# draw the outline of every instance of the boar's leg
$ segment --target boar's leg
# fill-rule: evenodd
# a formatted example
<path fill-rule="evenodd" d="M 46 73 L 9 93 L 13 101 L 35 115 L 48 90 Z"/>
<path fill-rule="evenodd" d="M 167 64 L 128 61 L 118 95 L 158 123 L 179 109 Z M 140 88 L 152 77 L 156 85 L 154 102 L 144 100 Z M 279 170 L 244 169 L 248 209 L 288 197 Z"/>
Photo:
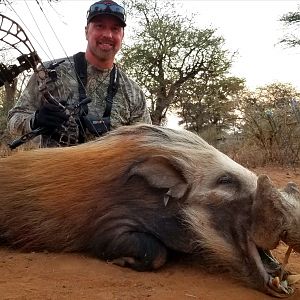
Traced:
<path fill-rule="evenodd" d="M 160 267 L 165 264 L 167 257 L 167 250 L 165 246 L 156 238 L 150 234 L 139 232 L 127 232 L 117 237 L 110 242 L 105 249 L 101 254 L 102 258 L 109 260 L 118 265 L 125 267 L 130 267 L 138 271 L 143 271 L 156 269 Z"/>
<path fill-rule="evenodd" d="M 159 227 L 159 221 L 153 221 L 153 217 L 150 217 L 151 220 L 144 219 L 143 216 L 136 216 L 134 211 L 126 213 L 126 218 L 132 223 L 129 230 L 122 228 L 115 228 L 110 232 L 102 228 L 94 239 L 93 237 L 91 247 L 94 254 L 122 266 L 127 266 L 139 271 L 156 269 L 164 265 L 167 259 L 167 249 L 165 245 L 173 243 L 164 228 L 153 229 Z M 161 190 L 159 197 L 145 197 L 136 202 L 135 206 L 143 208 L 153 216 L 157 213 L 157 209 L 168 207 L 172 204 L 167 202 L 172 198 L 173 203 L 183 199 L 188 190 L 188 185 L 182 172 L 179 163 L 162 155 L 156 155 L 145 159 L 137 160 L 128 171 L 126 185 L 132 185 L 137 184 L 131 188 L 136 190 L 136 194 L 140 193 L 142 196 L 145 192 L 141 186 L 135 180 L 141 180 L 147 188 L 156 191 Z M 110 221 L 109 217 L 105 226 L 111 227 Z M 171 212 L 166 213 L 166 216 L 170 216 Z M 122 217 L 118 216 L 119 221 Z M 176 210 L 172 213 L 176 214 Z"/>

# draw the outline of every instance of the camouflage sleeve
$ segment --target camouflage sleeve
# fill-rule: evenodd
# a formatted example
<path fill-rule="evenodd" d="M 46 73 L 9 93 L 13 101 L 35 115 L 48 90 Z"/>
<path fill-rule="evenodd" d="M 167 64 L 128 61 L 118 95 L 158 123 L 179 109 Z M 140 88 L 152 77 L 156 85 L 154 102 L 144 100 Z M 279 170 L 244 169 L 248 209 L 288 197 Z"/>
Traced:
<path fill-rule="evenodd" d="M 132 79 L 119 67 L 120 80 L 121 84 L 120 83 L 120 88 L 128 104 L 129 114 L 126 125 L 131 125 L 137 123 L 143 123 L 152 124 L 149 111 L 147 107 L 147 104 L 144 93 L 139 85 Z"/>
<path fill-rule="evenodd" d="M 143 123 L 152 124 L 151 119 L 149 111 L 147 107 L 146 102 L 145 96 L 143 92 L 140 88 L 138 88 L 137 93 L 137 97 L 135 105 L 132 110 L 131 115 L 131 122 L 132 124 L 139 123 Z"/>
<path fill-rule="evenodd" d="M 41 102 L 41 95 L 38 90 L 38 86 L 37 81 L 36 74 L 33 74 L 30 79 L 25 89 L 13 108 L 9 111 L 8 116 L 8 121 L 7 126 L 10 133 L 17 135 L 22 135 L 31 131 L 32 131 L 31 125 L 31 121 L 33 120 L 35 112 L 40 106 Z"/>

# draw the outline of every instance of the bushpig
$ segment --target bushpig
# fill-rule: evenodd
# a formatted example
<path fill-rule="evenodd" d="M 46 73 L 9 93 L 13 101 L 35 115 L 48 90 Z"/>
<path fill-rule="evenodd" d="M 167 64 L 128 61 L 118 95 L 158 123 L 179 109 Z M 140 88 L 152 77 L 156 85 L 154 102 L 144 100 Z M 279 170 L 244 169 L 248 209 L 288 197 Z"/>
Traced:
<path fill-rule="evenodd" d="M 120 128 L 97 140 L 74 147 L 43 149 L 20 152 L 0 160 L 0 238 L 12 247 L 19 248 L 25 251 L 38 251 L 42 250 L 68 252 L 81 251 L 139 271 L 156 269 L 164 265 L 170 252 L 179 252 L 197 256 L 204 266 L 226 269 L 249 286 L 278 297 L 284 297 L 292 293 L 292 287 L 273 286 L 272 279 L 281 272 L 284 280 L 288 275 L 272 255 L 269 248 L 255 243 L 255 231 L 253 219 L 255 197 L 262 197 L 256 190 L 261 190 L 257 175 L 235 162 L 193 133 L 183 130 L 176 130 L 150 125 L 134 125 Z"/>

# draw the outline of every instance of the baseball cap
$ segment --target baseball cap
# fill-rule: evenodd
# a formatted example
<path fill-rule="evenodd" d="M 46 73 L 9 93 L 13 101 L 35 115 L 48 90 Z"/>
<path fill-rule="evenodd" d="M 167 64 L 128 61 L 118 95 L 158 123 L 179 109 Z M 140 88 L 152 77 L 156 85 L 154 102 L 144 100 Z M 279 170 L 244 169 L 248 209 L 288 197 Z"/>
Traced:
<path fill-rule="evenodd" d="M 102 1 L 98 1 L 91 5 L 87 13 L 87 23 L 89 23 L 95 16 L 102 15 L 111 15 L 116 17 L 120 22 L 122 27 L 126 26 L 125 20 L 126 21 L 125 9 L 114 1 L 106 0 L 100 0 Z"/>

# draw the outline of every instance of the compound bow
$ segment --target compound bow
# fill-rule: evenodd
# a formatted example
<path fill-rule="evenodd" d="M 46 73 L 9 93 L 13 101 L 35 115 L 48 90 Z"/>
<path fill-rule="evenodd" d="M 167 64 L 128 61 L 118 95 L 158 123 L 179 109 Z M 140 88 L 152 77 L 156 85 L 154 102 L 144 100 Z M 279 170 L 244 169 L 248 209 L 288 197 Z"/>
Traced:
<path fill-rule="evenodd" d="M 1 14 L 0 15 L 0 41 L 7 44 L 21 54 L 17 59 L 19 63 L 19 65 L 14 64 L 7 67 L 2 63 L 0 63 L 0 87 L 4 85 L 5 82 L 12 83 L 15 78 L 21 73 L 26 70 L 32 69 L 36 72 L 38 64 L 42 62 L 41 61 L 34 48 L 23 29 L 22 29 L 20 25 L 11 19 Z M 20 47 L 24 47 L 27 53 L 20 50 Z"/>
<path fill-rule="evenodd" d="M 24 71 L 31 69 L 38 74 L 39 90 L 42 93 L 45 100 L 53 103 L 61 107 L 66 110 L 69 116 L 69 120 L 62 126 L 62 129 L 58 143 L 62 146 L 69 146 L 77 144 L 79 135 L 78 122 L 78 116 L 80 112 L 80 106 L 85 105 L 91 101 L 88 97 L 76 105 L 69 105 L 63 106 L 60 101 L 53 97 L 48 87 L 49 84 L 55 82 L 57 79 L 56 67 L 65 60 L 52 64 L 46 69 L 27 36 L 25 32 L 20 25 L 11 19 L 1 14 L 0 15 L 0 42 L 3 42 L 19 52 L 21 55 L 17 58 L 19 65 L 14 64 L 6 67 L 3 63 L 0 63 L 0 87 L 6 83 L 12 83 L 17 76 Z M 44 128 L 38 128 L 30 132 L 15 140 L 9 145 L 10 149 L 14 149 L 39 135 L 46 133 L 48 130 Z M 26 51 L 21 51 L 19 47 L 23 47 Z"/>

